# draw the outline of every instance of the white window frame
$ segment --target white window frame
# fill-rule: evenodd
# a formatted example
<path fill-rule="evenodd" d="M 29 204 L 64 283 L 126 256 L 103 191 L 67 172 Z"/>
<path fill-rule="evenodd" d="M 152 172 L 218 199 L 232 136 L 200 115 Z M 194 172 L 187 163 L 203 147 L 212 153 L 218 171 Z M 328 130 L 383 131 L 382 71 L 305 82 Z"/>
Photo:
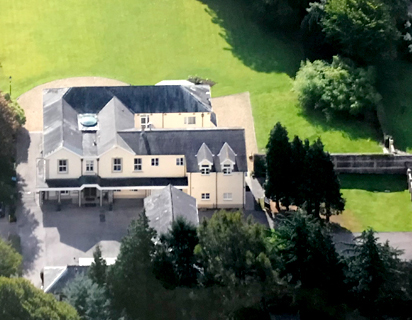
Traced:
<path fill-rule="evenodd" d="M 59 159 L 58 162 L 58 173 L 61 174 L 67 174 L 68 172 L 68 160 L 66 159 Z M 60 170 L 62 169 L 64 168 L 64 170 Z M 63 163 L 64 160 L 64 165 Z"/>
<path fill-rule="evenodd" d="M 148 128 L 149 120 L 149 115 L 147 114 L 143 114 L 145 115 L 140 115 L 140 121 L 141 129 L 143 130 L 147 128 Z"/>
<path fill-rule="evenodd" d="M 159 158 L 152 158 L 151 161 L 151 166 L 159 166 Z"/>
<path fill-rule="evenodd" d="M 227 192 L 229 193 L 223 193 L 223 200 L 226 201 L 231 201 L 233 200 L 233 196 L 232 193 Z"/>
<path fill-rule="evenodd" d="M 90 173 L 96 172 L 94 170 L 94 160 L 86 160 L 85 168 L 85 172 Z"/>
<path fill-rule="evenodd" d="M 176 165 L 179 166 L 183 166 L 184 164 L 184 158 L 182 157 L 178 158 L 176 158 Z"/>
<path fill-rule="evenodd" d="M 211 167 L 211 165 L 204 165 L 204 164 L 200 166 L 200 171 L 202 175 L 210 175 Z"/>
<path fill-rule="evenodd" d="M 122 172 L 122 158 L 113 158 L 112 161 L 112 172 L 113 172 L 117 173 Z M 120 161 L 117 161 L 118 160 Z M 117 162 L 119 163 L 116 163 Z"/>
<path fill-rule="evenodd" d="M 204 201 L 209 201 L 210 199 L 210 193 L 202 193 L 201 196 L 201 200 Z"/>
<path fill-rule="evenodd" d="M 134 158 L 134 171 L 142 171 L 142 158 Z"/>
<path fill-rule="evenodd" d="M 184 117 L 184 124 L 187 125 L 196 125 L 196 116 L 186 116 L 188 117 Z"/>
<path fill-rule="evenodd" d="M 224 175 L 230 175 L 232 174 L 233 166 L 230 164 L 223 164 L 223 166 L 222 171 Z"/>

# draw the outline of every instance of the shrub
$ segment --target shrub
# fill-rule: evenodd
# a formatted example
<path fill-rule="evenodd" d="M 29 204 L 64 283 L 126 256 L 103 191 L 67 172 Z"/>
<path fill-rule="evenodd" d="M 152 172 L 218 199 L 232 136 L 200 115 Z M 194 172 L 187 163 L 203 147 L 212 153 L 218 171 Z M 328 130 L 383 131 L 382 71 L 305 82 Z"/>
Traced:
<path fill-rule="evenodd" d="M 211 87 L 215 85 L 217 83 L 212 80 L 207 78 L 202 78 L 198 76 L 189 76 L 187 80 L 197 85 L 199 84 L 208 85 Z"/>
<path fill-rule="evenodd" d="M 351 60 L 347 59 L 343 59 L 338 56 L 334 56 L 331 63 L 319 60 L 313 62 L 307 61 L 302 63 L 300 69 L 297 73 L 294 85 L 294 90 L 298 95 L 299 101 L 302 107 L 308 110 L 318 110 L 324 113 L 328 120 L 336 114 L 345 115 L 343 114 L 364 118 L 372 113 L 375 115 L 377 106 L 382 98 L 375 88 L 375 70 L 373 67 L 361 68 L 357 68 Z"/>

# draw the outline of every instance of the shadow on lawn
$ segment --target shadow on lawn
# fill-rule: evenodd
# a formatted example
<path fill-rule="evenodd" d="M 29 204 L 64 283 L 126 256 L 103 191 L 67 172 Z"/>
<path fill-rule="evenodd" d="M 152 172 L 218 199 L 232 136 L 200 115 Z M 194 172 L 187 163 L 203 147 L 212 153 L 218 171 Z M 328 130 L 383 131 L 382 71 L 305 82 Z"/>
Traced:
<path fill-rule="evenodd" d="M 241 1 L 229 0 L 225 1 L 215 0 L 198 0 L 209 7 L 205 10 L 212 18 L 212 22 L 221 26 L 224 30 L 220 35 L 226 40 L 230 47 L 226 49 L 231 51 L 233 55 L 243 62 L 243 64 L 256 71 L 268 73 L 275 72 L 281 72 L 293 77 L 299 68 L 300 62 L 303 58 L 303 50 L 297 35 L 276 34 L 273 30 L 266 30 L 255 22 L 256 18 L 251 17 L 250 11 Z"/>
<path fill-rule="evenodd" d="M 371 125 L 370 123 L 352 118 L 351 117 L 345 118 L 340 116 L 339 118 L 334 118 L 327 120 L 324 114 L 318 111 L 310 111 L 301 109 L 303 110 L 298 114 L 302 116 L 306 119 L 312 124 L 319 127 L 324 131 L 340 131 L 344 132 L 344 136 L 350 140 L 367 139 L 372 139 L 376 141 L 382 141 L 383 135 L 379 126 L 380 125 Z"/>
<path fill-rule="evenodd" d="M 340 174 L 339 179 L 341 183 L 341 189 L 357 189 L 369 191 L 374 192 L 400 192 L 408 189 L 406 178 L 406 175 L 391 175 L 369 174 L 361 175 L 363 174 Z"/>

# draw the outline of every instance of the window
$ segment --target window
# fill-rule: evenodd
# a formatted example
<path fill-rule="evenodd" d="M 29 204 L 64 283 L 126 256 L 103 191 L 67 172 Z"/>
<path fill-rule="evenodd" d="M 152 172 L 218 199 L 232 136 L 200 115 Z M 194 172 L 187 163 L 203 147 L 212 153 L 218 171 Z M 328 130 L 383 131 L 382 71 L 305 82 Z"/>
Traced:
<path fill-rule="evenodd" d="M 119 189 L 117 190 L 113 190 L 113 192 L 119 192 L 123 191 Z"/>
<path fill-rule="evenodd" d="M 210 200 L 210 193 L 202 193 L 201 195 L 201 199 L 204 200 Z"/>
<path fill-rule="evenodd" d="M 232 166 L 229 164 L 224 164 L 223 167 L 223 174 L 226 175 L 230 175 L 232 172 Z"/>
<path fill-rule="evenodd" d="M 94 160 L 86 160 L 86 172 L 94 172 Z"/>
<path fill-rule="evenodd" d="M 67 164 L 68 160 L 58 160 L 58 172 L 61 173 L 67 173 Z"/>
<path fill-rule="evenodd" d="M 184 158 L 176 158 L 176 165 L 179 166 L 183 166 L 184 164 Z"/>
<path fill-rule="evenodd" d="M 140 190 L 136 189 L 133 189 L 130 191 L 134 192 L 138 192 Z"/>
<path fill-rule="evenodd" d="M 159 158 L 152 158 L 151 161 L 151 165 L 154 166 L 159 166 Z"/>
<path fill-rule="evenodd" d="M 63 195 L 69 195 L 69 191 L 65 190 L 66 191 L 60 191 L 60 194 Z"/>
<path fill-rule="evenodd" d="M 121 172 L 122 170 L 122 159 L 120 158 L 114 158 L 113 161 L 113 172 Z"/>
<path fill-rule="evenodd" d="M 232 193 L 223 193 L 223 200 L 226 201 L 231 201 L 232 199 Z"/>
<path fill-rule="evenodd" d="M 210 173 L 210 165 L 201 165 L 201 166 L 200 170 L 202 175 L 209 175 Z"/>
<path fill-rule="evenodd" d="M 147 128 L 149 123 L 149 115 L 141 115 L 140 118 L 141 125 L 141 129 L 143 130 Z"/>
<path fill-rule="evenodd" d="M 135 158 L 134 161 L 134 171 L 142 171 L 142 159 L 140 158 Z"/>
<path fill-rule="evenodd" d="M 194 116 L 190 116 L 192 117 L 185 117 L 184 120 L 184 124 L 187 124 L 192 125 L 196 124 L 196 117 Z"/>

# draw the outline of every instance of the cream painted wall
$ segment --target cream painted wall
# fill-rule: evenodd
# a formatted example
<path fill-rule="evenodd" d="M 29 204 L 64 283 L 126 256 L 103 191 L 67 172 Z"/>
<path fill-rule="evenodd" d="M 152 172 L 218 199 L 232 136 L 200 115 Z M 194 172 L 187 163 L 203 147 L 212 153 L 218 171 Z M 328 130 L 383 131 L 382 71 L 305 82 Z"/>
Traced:
<path fill-rule="evenodd" d="M 149 114 L 149 121 L 155 129 L 164 128 L 193 128 L 210 127 L 214 127 L 214 124 L 210 120 L 210 113 L 203 113 L 199 112 L 197 113 L 167 113 L 165 114 L 161 113 Z M 192 117 L 196 117 L 196 123 L 192 125 L 186 124 L 184 122 L 185 117 Z M 139 129 L 141 128 L 140 114 L 135 114 L 135 127 Z"/>
<path fill-rule="evenodd" d="M 225 175 L 222 173 L 218 173 L 217 187 L 218 207 L 221 208 L 242 208 L 244 205 L 244 173 L 240 172 L 234 172 L 230 175 Z M 232 200 L 228 201 L 224 200 L 223 195 L 225 193 L 232 193 Z"/>
<path fill-rule="evenodd" d="M 136 178 L 141 177 L 185 177 L 185 165 L 181 166 L 176 166 L 176 159 L 185 156 L 182 155 L 136 156 L 121 148 L 114 148 L 100 157 L 99 164 L 99 175 L 102 177 L 121 178 L 132 177 Z M 112 172 L 113 162 L 113 158 L 122 158 L 122 172 Z M 134 158 L 142 158 L 142 171 L 134 171 Z M 159 166 L 151 166 L 151 158 L 159 158 Z"/>
<path fill-rule="evenodd" d="M 144 190 L 133 191 L 129 190 L 123 190 L 119 192 L 114 192 L 114 198 L 145 198 L 146 196 L 146 191 Z"/>
<path fill-rule="evenodd" d="M 199 208 L 216 208 L 216 173 L 211 171 L 210 175 L 203 175 L 200 173 L 189 173 L 188 178 L 190 186 L 190 195 L 196 198 L 197 202 Z M 202 200 L 201 195 L 203 193 L 210 193 L 210 200 Z"/>
<path fill-rule="evenodd" d="M 46 179 L 64 179 L 79 178 L 81 175 L 81 157 L 68 150 L 63 148 L 54 153 L 47 157 L 46 156 L 47 164 L 46 163 L 47 169 Z M 58 173 L 58 160 L 67 160 L 68 168 L 68 173 Z"/>
<path fill-rule="evenodd" d="M 189 173 L 188 175 L 190 194 L 197 199 L 198 207 L 201 208 L 242 208 L 244 205 L 244 181 L 243 177 L 244 173 L 240 172 L 235 172 L 230 175 L 225 176 L 222 172 L 217 173 L 213 172 L 209 175 L 203 175 L 200 173 Z M 223 193 L 232 193 L 232 201 L 223 201 Z M 202 200 L 201 193 L 210 193 L 210 200 Z"/>

